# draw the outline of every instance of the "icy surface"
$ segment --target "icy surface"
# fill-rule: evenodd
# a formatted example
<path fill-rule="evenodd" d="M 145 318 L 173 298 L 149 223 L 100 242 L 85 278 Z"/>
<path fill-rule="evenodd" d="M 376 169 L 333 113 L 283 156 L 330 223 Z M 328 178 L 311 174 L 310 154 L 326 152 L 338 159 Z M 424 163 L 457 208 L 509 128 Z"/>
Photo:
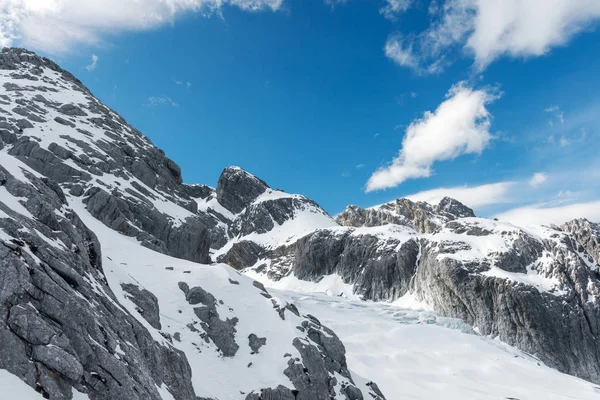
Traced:
<path fill-rule="evenodd" d="M 461 321 L 442 317 L 432 312 L 418 309 L 418 303 L 407 299 L 399 299 L 397 304 L 409 305 L 414 308 L 405 308 L 392 304 L 356 301 L 317 293 L 311 294 L 272 290 L 273 294 L 293 302 L 314 315 L 335 331 L 346 346 L 348 362 L 358 374 L 373 377 L 388 399 L 429 400 L 433 399 L 460 400 L 468 399 L 487 400 L 509 399 L 532 400 L 540 399 L 551 400 L 590 400 L 600 398 L 600 387 L 586 381 L 561 373 L 544 365 L 531 356 L 501 342 L 477 335 L 473 329 Z"/>
<path fill-rule="evenodd" d="M 173 345 L 186 353 L 192 372 L 193 385 L 198 396 L 223 400 L 244 398 L 253 389 L 293 385 L 283 373 L 287 366 L 286 352 L 295 357 L 301 356 L 292 345 L 293 338 L 304 335 L 295 328 L 303 320 L 290 313 L 286 313 L 286 319 L 282 320 L 270 300 L 262 296 L 252 280 L 224 264 L 204 265 L 170 257 L 142 247 L 136 240 L 119 234 L 111 230 L 95 219 L 88 213 L 78 199 L 71 199 L 71 206 L 91 229 L 96 233 L 102 245 L 104 271 L 110 286 L 120 303 L 145 326 L 157 341 L 167 343 L 162 334 L 177 335 L 181 340 L 173 340 Z M 215 296 L 219 302 L 218 309 L 221 319 L 238 317 L 236 341 L 240 347 L 235 357 L 223 357 L 212 342 L 207 343 L 188 327 L 189 323 L 201 330 L 198 319 L 178 286 L 179 282 L 186 282 L 190 288 L 199 286 Z M 152 292 L 158 298 L 162 328 L 161 332 L 154 328 L 138 313 L 136 305 L 127 297 L 121 287 L 123 283 L 135 284 Z M 267 344 L 261 348 L 259 353 L 253 354 L 248 346 L 248 337 L 251 333 L 267 338 Z M 369 392 L 365 381 L 353 374 L 362 384 L 360 388 L 365 394 Z M 275 300 L 282 305 L 284 300 L 274 296 Z"/>

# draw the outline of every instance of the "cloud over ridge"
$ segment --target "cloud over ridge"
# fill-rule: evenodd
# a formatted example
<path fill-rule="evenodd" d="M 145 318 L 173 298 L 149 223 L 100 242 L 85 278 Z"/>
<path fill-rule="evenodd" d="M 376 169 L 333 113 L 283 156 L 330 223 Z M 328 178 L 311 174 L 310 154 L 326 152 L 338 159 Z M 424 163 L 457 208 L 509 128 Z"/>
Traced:
<path fill-rule="evenodd" d="M 394 187 L 409 179 L 429 177 L 432 173 L 432 165 L 438 161 L 450 160 L 464 154 L 480 154 L 493 138 L 489 130 L 491 126 L 491 115 L 485 106 L 498 98 L 499 94 L 490 89 L 473 89 L 462 82 L 453 86 L 446 95 L 446 99 L 433 112 L 428 111 L 420 118 L 412 122 L 407 128 L 399 154 L 392 161 L 390 165 L 381 168 L 374 172 L 367 182 L 366 187 L 366 192 Z"/>

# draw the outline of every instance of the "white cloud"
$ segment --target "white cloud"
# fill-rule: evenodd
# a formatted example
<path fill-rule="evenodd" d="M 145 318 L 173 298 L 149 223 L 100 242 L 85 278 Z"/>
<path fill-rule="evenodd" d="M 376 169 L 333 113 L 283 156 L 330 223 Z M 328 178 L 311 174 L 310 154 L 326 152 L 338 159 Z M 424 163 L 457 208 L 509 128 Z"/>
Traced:
<path fill-rule="evenodd" d="M 407 37 L 392 37 L 386 46 L 386 54 L 400 65 L 406 66 L 422 73 L 432 73 L 440 71 L 450 62 L 449 58 L 453 49 L 462 48 L 474 55 L 476 65 L 481 70 L 500 56 L 520 57 L 539 56 L 545 54 L 553 47 L 566 44 L 574 36 L 594 24 L 600 17 L 600 1 L 596 0 L 447 0 L 442 6 L 433 7 L 431 25 L 423 32 Z"/>
<path fill-rule="evenodd" d="M 563 136 L 562 136 L 559 141 L 559 145 L 562 147 L 565 147 L 571 144 L 571 143 L 568 139 Z"/>
<path fill-rule="evenodd" d="M 356 169 L 360 169 L 364 168 L 365 165 L 363 164 L 358 164 L 357 166 L 356 164 Z"/>
<path fill-rule="evenodd" d="M 600 2 L 596 0 L 504 0 L 500 1 L 476 0 L 475 30 L 468 40 L 467 47 L 475 51 L 477 64 L 485 66 L 495 59 L 505 54 L 513 57 L 538 56 L 547 53 L 551 47 L 564 44 L 570 40 L 573 36 L 590 25 L 594 20 L 600 18 Z"/>
<path fill-rule="evenodd" d="M 393 21 L 397 18 L 398 14 L 407 11 L 411 6 L 414 0 L 386 0 L 385 6 L 380 9 L 380 13 L 386 18 Z"/>
<path fill-rule="evenodd" d="M 92 58 L 92 63 L 86 66 L 86 70 L 91 72 L 92 71 L 96 69 L 99 58 L 97 55 L 93 54 L 92 53 L 91 60 Z"/>
<path fill-rule="evenodd" d="M 174 21 L 176 17 L 184 13 L 197 12 L 208 14 L 218 12 L 223 5 L 235 6 L 248 11 L 267 9 L 276 10 L 281 7 L 283 0 L 105 0 L 1 0 L 0 5 L 0 45 L 7 46 L 16 44 L 56 54 L 67 52 L 78 44 L 95 45 L 101 43 L 105 36 L 127 31 L 137 31 L 151 29 Z"/>
<path fill-rule="evenodd" d="M 513 199 L 510 195 L 510 189 L 516 185 L 516 182 L 497 182 L 499 183 L 488 184 L 471 187 L 460 187 L 438 188 L 413 194 L 405 197 L 413 201 L 423 201 L 432 204 L 437 204 L 444 197 L 448 196 L 457 200 L 472 208 L 476 208 L 494 204 L 510 203 Z"/>
<path fill-rule="evenodd" d="M 547 181 L 548 177 L 546 173 L 542 172 L 535 172 L 529 182 L 529 184 L 533 187 L 538 187 L 540 186 Z"/>
<path fill-rule="evenodd" d="M 160 96 L 152 96 L 148 98 L 148 102 L 144 106 L 150 107 L 154 107 L 164 105 L 169 105 L 173 107 L 179 107 L 179 104 L 172 100 L 171 97 L 164 95 Z"/>
<path fill-rule="evenodd" d="M 492 138 L 489 130 L 491 123 L 491 116 L 485 106 L 495 100 L 499 95 L 483 89 L 475 90 L 460 82 L 451 88 L 446 96 L 446 100 L 440 104 L 434 112 L 426 111 L 422 118 L 412 122 L 406 130 L 399 155 L 392 161 L 391 165 L 378 169 L 369 179 L 366 186 L 366 192 L 397 186 L 407 179 L 429 177 L 431 174 L 431 167 L 437 161 L 450 160 L 464 154 L 478 154 L 486 147 Z"/>
<path fill-rule="evenodd" d="M 557 207 L 545 207 L 542 205 L 537 205 L 522 207 L 504 212 L 496 216 L 499 220 L 525 226 L 529 225 L 552 224 L 560 224 L 578 218 L 586 218 L 593 221 L 600 222 L 600 201 L 591 201 L 593 202 L 578 203 Z"/>

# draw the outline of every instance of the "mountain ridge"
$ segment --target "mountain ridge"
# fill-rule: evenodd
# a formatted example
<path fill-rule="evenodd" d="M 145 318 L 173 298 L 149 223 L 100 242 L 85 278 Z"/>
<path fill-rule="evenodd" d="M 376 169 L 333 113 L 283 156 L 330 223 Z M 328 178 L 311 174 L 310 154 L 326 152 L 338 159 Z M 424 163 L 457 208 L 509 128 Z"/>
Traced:
<path fill-rule="evenodd" d="M 388 303 L 412 295 L 446 317 L 458 318 L 477 328 L 482 335 L 494 337 L 531 354 L 560 371 L 600 383 L 600 348 L 596 339 L 600 329 L 599 225 L 579 219 L 557 227 L 522 228 L 506 223 L 476 217 L 470 208 L 448 197 L 436 205 L 400 199 L 367 209 L 351 206 L 334 218 L 309 198 L 269 188 L 269 184 L 236 166 L 226 167 L 215 186 L 184 184 L 179 167 L 137 130 L 93 96 L 77 79 L 50 61 L 22 49 L 3 49 L 0 55 L 0 189 L 0 342 L 12 344 L 9 350 L 0 351 L 0 365 L 50 399 L 68 399 L 80 392 L 94 399 L 122 398 L 231 399 L 385 399 L 377 385 L 351 372 L 344 346 L 336 334 L 313 317 L 242 273 L 270 285 L 300 281 L 309 285 L 334 281 L 345 288 L 341 295 Z M 228 370 L 207 368 L 211 364 L 231 367 L 240 380 L 224 385 L 203 385 Z"/>

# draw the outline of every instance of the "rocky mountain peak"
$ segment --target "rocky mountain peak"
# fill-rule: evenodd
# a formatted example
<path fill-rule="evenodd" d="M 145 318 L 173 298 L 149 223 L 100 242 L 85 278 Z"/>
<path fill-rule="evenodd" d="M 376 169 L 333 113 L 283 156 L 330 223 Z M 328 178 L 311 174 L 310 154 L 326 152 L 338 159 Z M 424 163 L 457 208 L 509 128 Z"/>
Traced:
<path fill-rule="evenodd" d="M 400 198 L 384 204 L 364 209 L 355 205 L 349 206 L 340 214 L 336 217 L 336 221 L 342 226 L 363 227 L 371 227 L 392 224 L 400 225 L 412 228 L 421 233 L 430 233 L 440 228 L 445 222 L 460 218 L 475 216 L 473 210 L 456 200 L 449 197 L 444 197 L 437 206 L 424 202 L 414 202 L 405 198 Z"/>
<path fill-rule="evenodd" d="M 249 205 L 259 196 L 265 192 L 270 187 L 267 183 L 251 174 L 239 167 L 235 166 L 231 166 L 224 169 L 219 178 L 216 190 L 218 202 L 229 211 L 236 214 L 240 212 Z"/>
<path fill-rule="evenodd" d="M 459 201 L 450 197 L 445 197 L 441 199 L 436 208 L 437 212 L 450 215 L 456 218 L 476 217 L 473 210 L 465 205 Z"/>
<path fill-rule="evenodd" d="M 582 248 L 578 249 L 579 251 L 584 250 L 592 256 L 595 264 L 600 264 L 600 223 L 594 223 L 584 218 L 579 219 L 575 219 L 564 224 L 560 228 L 561 230 L 574 236 L 578 243 Z"/>

